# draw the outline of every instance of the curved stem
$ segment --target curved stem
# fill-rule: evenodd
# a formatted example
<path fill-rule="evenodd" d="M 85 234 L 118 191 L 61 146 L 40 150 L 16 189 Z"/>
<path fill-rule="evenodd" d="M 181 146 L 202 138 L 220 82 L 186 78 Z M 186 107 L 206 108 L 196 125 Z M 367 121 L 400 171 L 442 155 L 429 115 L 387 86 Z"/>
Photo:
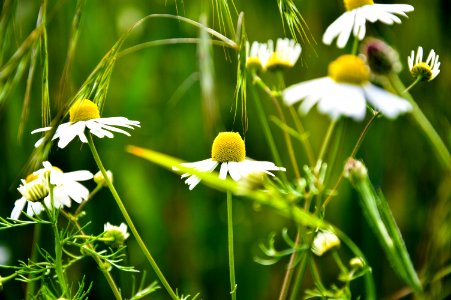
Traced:
<path fill-rule="evenodd" d="M 326 151 L 330 142 L 331 137 L 335 127 L 337 120 L 332 120 L 329 126 L 323 143 L 318 157 L 317 162 L 321 162 L 324 158 Z M 318 164 L 317 165 L 318 167 Z"/>
<path fill-rule="evenodd" d="M 415 81 L 406 88 L 403 92 L 404 93 L 406 93 L 411 89 L 418 83 L 422 80 L 422 77 L 420 76 L 418 76 Z"/>
<path fill-rule="evenodd" d="M 436 153 L 439 159 L 446 169 L 451 170 L 451 156 L 449 151 L 447 147 L 443 141 L 429 121 L 420 108 L 414 100 L 410 93 L 406 92 L 403 84 L 399 78 L 396 74 L 392 74 L 389 78 L 391 84 L 399 95 L 409 101 L 413 108 L 412 115 L 414 119 L 422 130 L 425 135 L 428 139 Z"/>
<path fill-rule="evenodd" d="M 228 235 L 228 241 L 229 263 L 229 273 L 231 289 L 230 293 L 231 295 L 232 300 L 236 300 L 236 295 L 237 285 L 235 279 L 234 255 L 233 236 L 233 217 L 232 196 L 231 192 L 227 191 L 227 213 Z"/>
<path fill-rule="evenodd" d="M 90 199 L 92 199 L 92 198 L 103 186 L 102 184 L 98 184 L 90 193 L 87 199 L 80 204 L 77 208 L 73 216 L 76 218 L 78 218 L 80 214 L 83 210 L 83 209 L 87 204 Z"/>
<path fill-rule="evenodd" d="M 285 274 L 284 279 L 281 290 L 279 296 L 278 300 L 285 300 L 292 280 L 293 274 L 293 272 L 295 268 L 295 263 L 298 255 L 298 251 L 296 250 L 291 254 L 290 259 Z M 298 226 L 294 247 L 296 247 L 300 244 L 301 240 L 301 230 L 299 226 Z"/>
<path fill-rule="evenodd" d="M 304 136 L 307 134 L 306 133 L 299 117 L 299 115 L 296 111 L 294 107 L 290 105 L 288 108 L 294 122 L 296 126 L 297 131 L 299 132 L 300 136 Z M 311 166 L 314 166 L 315 160 L 312 146 L 307 136 L 305 139 L 302 139 L 302 143 L 306 152 L 307 158 Z"/>
<path fill-rule="evenodd" d="M 91 134 L 88 134 L 87 137 L 89 146 L 94 159 L 99 169 L 104 177 L 104 179 L 112 194 L 123 216 L 138 244 L 141 249 L 163 285 L 173 300 L 174 299 L 179 299 L 178 297 L 172 289 L 147 248 L 136 228 L 126 209 L 115 188 L 109 179 L 107 172 L 103 165 L 95 147 Z"/>

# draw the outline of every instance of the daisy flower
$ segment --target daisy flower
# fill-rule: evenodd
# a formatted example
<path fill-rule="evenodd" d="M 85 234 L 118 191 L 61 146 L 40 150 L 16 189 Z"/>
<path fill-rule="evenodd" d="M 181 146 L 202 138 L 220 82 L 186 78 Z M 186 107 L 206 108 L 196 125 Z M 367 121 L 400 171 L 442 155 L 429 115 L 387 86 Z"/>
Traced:
<path fill-rule="evenodd" d="M 323 36 L 323 43 L 329 46 L 336 37 L 337 39 L 337 46 L 340 48 L 344 48 L 347 43 L 352 32 L 354 36 L 361 40 L 363 39 L 366 33 L 366 29 L 365 25 L 366 21 L 373 23 L 380 21 L 386 24 L 390 25 L 394 23 L 401 23 L 401 19 L 397 15 L 407 17 L 406 12 L 410 12 L 414 10 L 413 6 L 405 4 L 375 4 L 373 0 L 344 0 L 344 5 L 347 11 L 331 24 L 326 30 Z"/>
<path fill-rule="evenodd" d="M 21 179 L 21 183 L 18 189 L 22 196 L 21 198 L 15 201 L 15 205 L 11 214 L 11 219 L 18 219 L 25 206 L 28 204 L 26 211 L 27 215 L 31 216 L 40 214 L 45 209 L 44 204 L 49 210 L 52 206 L 50 196 L 50 191 L 49 182 L 53 187 L 53 207 L 58 209 L 64 206 L 71 207 L 71 199 L 78 203 L 80 203 L 88 198 L 89 194 L 89 190 L 77 181 L 88 180 L 94 178 L 92 173 L 84 170 L 64 173 L 58 168 L 53 166 L 47 161 L 45 161 L 42 168 L 27 176 L 26 179 Z"/>
<path fill-rule="evenodd" d="M 415 56 L 414 50 L 412 50 L 411 54 L 408 58 L 408 65 L 411 73 L 414 78 L 420 78 L 421 81 L 430 81 L 434 79 L 440 72 L 439 68 L 440 66 L 439 57 L 432 48 L 427 58 L 426 62 L 423 62 L 423 47 L 418 47 L 416 58 Z"/>
<path fill-rule="evenodd" d="M 268 40 L 268 45 L 269 57 L 266 64 L 266 69 L 271 70 L 290 68 L 294 66 L 298 59 L 301 53 L 302 49 L 299 43 L 293 40 L 287 38 L 283 39 L 279 38 L 276 43 L 276 47 L 274 51 L 274 44 L 272 40 Z"/>
<path fill-rule="evenodd" d="M 127 226 L 125 223 L 121 223 L 120 226 L 116 226 L 112 225 L 108 222 L 104 225 L 104 230 L 103 237 L 106 238 L 104 241 L 107 245 L 113 248 L 118 248 L 124 244 L 125 240 L 129 237 L 129 233 L 127 231 Z"/>
<path fill-rule="evenodd" d="M 75 102 L 69 110 L 70 120 L 68 123 L 64 123 L 58 126 L 52 140 L 59 139 L 58 144 L 58 148 L 65 148 L 77 135 L 82 143 L 87 143 L 87 139 L 84 132 L 86 128 L 94 135 L 100 138 L 108 137 L 109 138 L 113 138 L 114 136 L 112 132 L 118 132 L 130 136 L 130 134 L 124 130 L 116 127 L 123 127 L 133 129 L 133 126 L 140 127 L 140 122 L 129 120 L 124 117 L 118 117 L 100 118 L 99 107 L 89 99 L 83 99 Z M 46 127 L 32 131 L 32 135 L 33 133 L 49 131 L 52 127 Z M 41 138 L 35 145 L 36 148 L 43 142 L 44 138 Z"/>
<path fill-rule="evenodd" d="M 246 158 L 245 153 L 245 144 L 239 133 L 233 132 L 220 132 L 213 142 L 211 154 L 212 158 L 196 162 L 180 164 L 181 166 L 193 168 L 201 172 L 212 172 L 219 165 L 221 165 L 219 174 L 219 178 L 224 179 L 229 175 L 233 180 L 238 181 L 242 178 L 254 173 L 265 173 L 273 176 L 275 175 L 268 171 L 285 171 L 286 169 L 282 167 L 277 167 L 274 163 L 265 161 L 256 161 Z M 182 175 L 182 178 L 188 177 L 185 182 L 191 191 L 201 180 L 198 176 L 187 173 Z M 177 171 L 177 167 L 173 168 Z"/>
<path fill-rule="evenodd" d="M 269 57 L 268 45 L 265 43 L 261 43 L 254 41 L 251 46 L 249 46 L 249 42 L 246 42 L 246 67 L 249 68 L 255 68 L 258 70 L 265 70 L 267 61 L 268 61 Z"/>
<path fill-rule="evenodd" d="M 325 253 L 331 249 L 340 245 L 340 241 L 337 236 L 333 233 L 329 231 L 319 231 L 315 237 L 311 249 L 314 254 L 318 256 L 322 256 Z"/>
<path fill-rule="evenodd" d="M 303 113 L 307 113 L 316 103 L 320 112 L 328 115 L 334 120 L 342 116 L 347 116 L 359 121 L 364 119 L 366 112 L 366 100 L 376 109 L 384 114 L 387 118 L 396 118 L 398 115 L 412 110 L 411 104 L 406 100 L 388 92 L 374 85 L 369 82 L 369 69 L 360 57 L 352 55 L 344 55 L 329 64 L 328 71 L 328 76 L 296 84 L 286 88 L 283 92 L 283 99 L 286 104 L 291 105 L 302 100 L 299 110 Z"/>

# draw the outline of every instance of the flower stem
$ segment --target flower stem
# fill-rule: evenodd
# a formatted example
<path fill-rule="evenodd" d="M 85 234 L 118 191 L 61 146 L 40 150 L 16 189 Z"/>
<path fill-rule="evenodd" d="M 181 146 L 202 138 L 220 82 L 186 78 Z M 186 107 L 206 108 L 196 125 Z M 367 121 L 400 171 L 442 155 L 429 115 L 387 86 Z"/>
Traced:
<path fill-rule="evenodd" d="M 122 297 L 120 292 L 112 276 L 109 271 L 105 267 L 105 265 L 101 258 L 96 255 L 91 255 L 91 256 L 97 264 L 99 268 L 103 274 L 109 285 L 114 295 L 117 300 L 122 300 Z M 86 236 L 86 234 L 76 219 L 77 219 L 76 216 L 72 216 L 63 210 L 61 210 L 62 215 L 69 221 L 77 228 L 81 235 Z M 94 248 L 91 243 L 87 243 L 86 246 L 93 251 L 95 251 Z M 91 192 L 90 196 L 93 193 Z"/>
<path fill-rule="evenodd" d="M 389 78 L 392 85 L 398 94 L 409 101 L 413 108 L 412 115 L 414 119 L 422 130 L 424 134 L 428 139 L 436 153 L 440 161 L 446 169 L 451 170 L 451 156 L 447 147 L 442 140 L 429 121 L 408 91 L 403 84 L 397 75 L 392 74 Z"/>
<path fill-rule="evenodd" d="M 90 149 L 94 159 L 99 169 L 104 177 L 104 179 L 112 194 L 123 216 L 138 244 L 141 249 L 163 285 L 169 294 L 172 299 L 179 299 L 179 298 L 172 289 L 161 271 L 152 256 L 150 252 L 143 241 L 136 228 L 126 209 L 115 188 L 109 179 L 107 172 L 102 163 L 94 144 L 91 133 L 87 137 Z"/>
<path fill-rule="evenodd" d="M 37 223 L 39 224 L 35 224 L 34 228 L 33 237 L 33 241 L 30 260 L 33 262 L 36 262 L 38 257 L 38 252 L 37 250 L 41 235 L 42 228 L 42 224 Z M 35 280 L 30 280 L 27 284 L 26 288 L 26 292 L 25 299 L 28 300 L 33 299 L 30 297 L 32 297 L 36 294 L 35 290 L 37 281 Z M 29 279 L 33 278 L 33 274 L 29 274 Z"/>
<path fill-rule="evenodd" d="M 320 162 L 324 159 L 324 156 L 328 147 L 333 132 L 336 124 L 337 122 L 337 120 L 332 120 L 327 130 L 327 132 L 319 154 L 318 159 L 317 161 Z"/>
<path fill-rule="evenodd" d="M 234 258 L 233 235 L 233 222 L 232 199 L 232 195 L 230 191 L 227 191 L 227 212 L 228 234 L 228 241 L 229 263 L 229 274 L 230 278 L 231 292 L 230 292 L 232 300 L 236 300 L 236 295 L 237 285 L 235 281 L 235 275 Z"/>
<path fill-rule="evenodd" d="M 403 92 L 403 93 L 407 93 L 411 89 L 417 84 L 422 81 L 422 77 L 420 76 L 418 76 L 415 81 L 406 88 Z"/>
<path fill-rule="evenodd" d="M 285 274 L 284 279 L 281 290 L 279 296 L 278 300 L 285 300 L 288 293 L 288 290 L 290 286 L 293 275 L 293 271 L 294 271 L 298 253 L 297 249 L 295 249 L 295 251 L 291 254 L 289 262 Z M 300 244 L 301 240 L 301 230 L 299 226 L 298 226 L 294 247 L 296 247 Z"/>
<path fill-rule="evenodd" d="M 299 299 L 298 295 L 300 290 L 302 281 L 305 274 L 306 268 L 308 263 L 311 258 L 311 254 L 307 253 L 309 251 L 304 251 L 300 262 L 298 268 L 293 287 L 290 296 L 289 300 L 294 300 Z"/>

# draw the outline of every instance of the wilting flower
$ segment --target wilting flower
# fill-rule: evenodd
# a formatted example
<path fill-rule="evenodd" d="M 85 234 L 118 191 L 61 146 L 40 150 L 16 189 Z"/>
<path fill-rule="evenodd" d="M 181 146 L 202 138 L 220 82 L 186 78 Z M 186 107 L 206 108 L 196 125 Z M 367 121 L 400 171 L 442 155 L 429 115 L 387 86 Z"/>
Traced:
<path fill-rule="evenodd" d="M 221 132 L 215 139 L 212 146 L 211 157 L 210 159 L 189 163 L 182 163 L 181 166 L 192 168 L 201 172 L 211 172 L 219 165 L 221 165 L 220 169 L 219 178 L 224 179 L 230 174 L 231 178 L 236 181 L 253 173 L 265 173 L 274 176 L 270 171 L 285 171 L 285 168 L 281 167 L 277 167 L 274 163 L 266 161 L 256 161 L 246 158 L 245 147 L 245 143 L 239 134 L 235 132 Z M 183 178 L 188 177 L 188 179 L 184 182 L 189 185 L 189 189 L 191 190 L 202 180 L 198 177 L 185 172 L 181 177 Z M 177 170 L 179 168 L 175 167 L 173 168 Z"/>
<path fill-rule="evenodd" d="M 427 58 L 426 62 L 423 62 L 423 48 L 419 46 L 416 57 L 415 56 L 414 50 L 412 50 L 411 54 L 408 58 L 408 62 L 409 68 L 411 73 L 414 78 L 420 78 L 421 81 L 430 81 L 434 79 L 440 72 L 439 68 L 440 66 L 439 57 L 432 48 Z"/>
<path fill-rule="evenodd" d="M 414 10 L 413 6 L 405 4 L 375 4 L 373 0 L 344 0 L 344 5 L 347 11 L 331 24 L 326 30 L 323 36 L 323 42 L 329 46 L 336 37 L 337 39 L 337 46 L 340 48 L 344 48 L 347 43 L 352 32 L 354 36 L 361 40 L 363 39 L 366 33 L 366 21 L 373 22 L 380 21 L 386 24 L 390 25 L 394 23 L 401 23 L 401 19 L 397 15 L 407 17 L 406 13 Z"/>
<path fill-rule="evenodd" d="M 314 254 L 318 256 L 322 256 L 325 253 L 331 249 L 340 245 L 340 241 L 337 236 L 333 233 L 329 231 L 319 231 L 316 235 L 313 242 L 312 247 L 311 249 Z"/>
<path fill-rule="evenodd" d="M 52 166 L 47 160 L 43 164 L 44 168 L 39 169 L 26 177 L 26 179 L 22 179 L 18 190 L 23 196 L 16 201 L 11 216 L 12 219 L 18 219 L 23 209 L 28 204 L 26 211 L 27 215 L 31 216 L 40 214 L 44 209 L 43 203 L 49 210 L 52 206 L 57 209 L 63 206 L 71 207 L 71 199 L 78 203 L 80 203 L 88 198 L 89 194 L 89 190 L 77 181 L 89 180 L 93 178 L 92 173 L 84 170 L 64 173 L 59 168 Z M 51 184 L 53 189 L 53 204 L 50 197 L 50 188 L 49 184 Z"/>
<path fill-rule="evenodd" d="M 104 231 L 103 236 L 105 244 L 113 248 L 118 248 L 122 246 L 127 238 L 129 237 L 129 233 L 127 231 L 127 226 L 125 223 L 121 223 L 120 226 L 116 226 L 112 225 L 108 222 L 104 225 Z"/>
<path fill-rule="evenodd" d="M 283 92 L 283 99 L 286 104 L 291 105 L 297 102 L 302 101 L 300 108 L 301 113 L 307 113 L 316 104 L 318 104 L 318 109 L 321 113 L 329 115 L 333 119 L 337 119 L 341 116 L 345 116 L 350 117 L 356 120 L 363 120 L 366 113 L 366 100 L 376 109 L 384 114 L 387 118 L 396 118 L 399 114 L 407 112 L 412 109 L 411 104 L 406 100 L 388 92 L 374 85 L 369 82 L 369 70 L 367 66 L 360 57 L 352 55 L 342 55 L 330 64 L 328 70 L 328 76 L 293 85 L 287 88 Z"/>
<path fill-rule="evenodd" d="M 75 102 L 69 110 L 70 120 L 68 123 L 64 123 L 58 126 L 52 140 L 59 139 L 58 144 L 58 148 L 65 148 L 77 135 L 82 143 L 87 143 L 87 139 L 84 132 L 87 127 L 89 129 L 90 133 L 100 138 L 108 137 L 109 138 L 113 138 L 114 136 L 112 132 L 117 132 L 129 136 L 131 135 L 124 130 L 116 127 L 118 126 L 133 129 L 133 126 L 140 127 L 140 122 L 130 120 L 124 117 L 117 117 L 101 118 L 98 106 L 90 100 L 86 99 L 82 99 Z M 33 130 L 32 134 L 39 132 L 43 132 L 51 130 L 51 127 L 47 127 Z M 44 138 L 41 138 L 35 145 L 36 148 L 43 142 Z"/>

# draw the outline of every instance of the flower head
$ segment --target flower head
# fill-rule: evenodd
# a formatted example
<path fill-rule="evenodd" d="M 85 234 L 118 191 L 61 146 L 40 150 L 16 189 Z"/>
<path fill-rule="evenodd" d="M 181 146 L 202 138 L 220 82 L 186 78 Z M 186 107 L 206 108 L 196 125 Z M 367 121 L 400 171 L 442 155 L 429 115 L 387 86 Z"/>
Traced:
<path fill-rule="evenodd" d="M 407 112 L 412 109 L 411 104 L 406 100 L 390 93 L 374 85 L 369 82 L 369 70 L 367 66 L 360 57 L 352 55 L 342 55 L 334 61 L 329 64 L 329 76 L 311 80 L 293 85 L 287 88 L 283 92 L 283 97 L 286 104 L 290 105 L 303 100 L 299 110 L 303 113 L 307 113 L 316 104 L 318 104 L 318 110 L 322 113 L 329 115 L 333 119 L 337 119 L 342 116 L 350 117 L 356 120 L 363 120 L 366 113 L 366 100 L 375 108 L 389 118 L 396 118 L 399 114 Z"/>
<path fill-rule="evenodd" d="M 387 75 L 392 72 L 399 73 L 402 67 L 399 58 L 399 54 L 390 46 L 383 41 L 375 38 L 368 38 L 363 42 L 362 52 L 365 56 L 368 64 L 372 72 L 377 75 Z"/>
<path fill-rule="evenodd" d="M 124 117 L 119 117 L 101 118 L 99 111 L 98 106 L 90 100 L 86 99 L 82 99 L 75 102 L 69 110 L 70 120 L 68 123 L 64 123 L 58 126 L 52 140 L 59 139 L 58 143 L 58 147 L 63 148 L 67 146 L 77 135 L 82 143 L 87 143 L 87 139 L 84 132 L 87 127 L 91 133 L 100 138 L 108 137 L 109 138 L 113 138 L 114 136 L 112 132 L 118 132 L 130 136 L 130 134 L 124 130 L 116 127 L 123 127 L 133 129 L 133 126 L 140 127 L 140 122 L 129 120 Z M 32 134 L 39 132 L 49 131 L 52 127 L 46 127 L 32 131 Z M 35 145 L 36 148 L 43 142 L 44 138 L 41 138 Z"/>
<path fill-rule="evenodd" d="M 274 44 L 272 40 L 269 40 L 268 43 L 269 57 L 266 64 L 266 68 L 269 70 L 273 70 L 289 68 L 293 67 L 297 61 L 301 53 L 302 49 L 299 43 L 293 40 L 287 38 L 283 39 L 278 38 L 276 43 L 276 47 L 274 51 Z"/>
<path fill-rule="evenodd" d="M 250 48 L 249 46 L 249 42 L 246 42 L 246 67 L 249 68 L 254 68 L 258 70 L 265 70 L 266 66 L 269 56 L 268 45 L 265 43 L 261 43 L 254 41 L 251 46 Z"/>
<path fill-rule="evenodd" d="M 104 243 L 113 248 L 118 248 L 122 246 L 127 238 L 129 237 L 129 233 L 127 231 L 127 226 L 125 223 L 121 223 L 120 226 L 116 226 L 112 225 L 108 222 L 104 225 L 104 230 L 103 237 L 106 238 Z"/>
<path fill-rule="evenodd" d="M 106 181 L 101 171 L 99 171 L 94 175 L 93 179 L 96 184 L 106 186 Z M 107 176 L 110 182 L 113 183 L 113 173 L 109 170 L 106 171 L 107 175 Z"/>
<path fill-rule="evenodd" d="M 180 165 L 182 166 L 195 169 L 201 172 L 211 172 L 220 164 L 221 166 L 219 176 L 219 178 L 224 179 L 230 174 L 231 178 L 236 181 L 253 173 L 265 173 L 274 176 L 270 171 L 285 171 L 285 168 L 281 167 L 277 167 L 274 163 L 265 161 L 256 161 L 246 158 L 245 144 L 240 135 L 235 132 L 220 132 L 213 142 L 211 154 L 211 158 L 196 162 L 190 163 L 184 163 Z M 185 173 L 182 178 L 188 177 L 188 179 L 184 182 L 189 185 L 189 189 L 192 190 L 201 180 L 199 177 Z M 173 168 L 176 170 L 179 168 L 175 167 Z"/>
<path fill-rule="evenodd" d="M 408 62 L 409 68 L 411 73 L 414 78 L 420 78 L 421 81 L 430 81 L 434 79 L 440 72 L 439 68 L 440 66 L 439 57 L 432 48 L 427 58 L 426 62 L 423 62 L 423 48 L 420 46 L 418 49 L 416 57 L 414 51 L 412 50 L 411 54 L 408 58 Z"/>
<path fill-rule="evenodd" d="M 323 41 L 326 45 L 330 45 L 335 38 L 337 38 L 337 46 L 343 49 L 346 45 L 352 32 L 354 36 L 361 40 L 363 39 L 366 33 L 366 20 L 372 23 L 379 21 L 389 25 L 395 23 L 401 23 L 401 19 L 396 15 L 401 15 L 407 17 L 406 13 L 414 10 L 413 6 L 405 4 L 376 4 L 371 0 L 344 0 L 344 5 L 347 11 L 331 24 L 326 30 L 323 36 Z"/>
<path fill-rule="evenodd" d="M 325 253 L 331 249 L 340 245 L 340 241 L 337 236 L 333 233 L 329 231 L 319 231 L 316 235 L 315 237 L 311 248 L 313 253 L 318 256 L 322 256 Z"/>
<path fill-rule="evenodd" d="M 18 219 L 27 202 L 28 206 L 26 212 L 28 216 L 38 215 L 45 209 L 44 204 L 49 210 L 53 207 L 57 209 L 63 206 L 71 207 L 71 199 L 78 203 L 80 203 L 88 198 L 89 190 L 77 181 L 89 180 L 93 178 L 92 172 L 86 171 L 79 171 L 64 173 L 59 168 L 52 166 L 47 160 L 43 164 L 44 168 L 39 169 L 26 177 L 26 179 L 22 179 L 18 190 L 22 196 L 20 199 L 16 200 L 15 205 L 11 214 L 11 219 Z M 53 188 L 53 204 L 50 196 L 50 188 Z"/>

